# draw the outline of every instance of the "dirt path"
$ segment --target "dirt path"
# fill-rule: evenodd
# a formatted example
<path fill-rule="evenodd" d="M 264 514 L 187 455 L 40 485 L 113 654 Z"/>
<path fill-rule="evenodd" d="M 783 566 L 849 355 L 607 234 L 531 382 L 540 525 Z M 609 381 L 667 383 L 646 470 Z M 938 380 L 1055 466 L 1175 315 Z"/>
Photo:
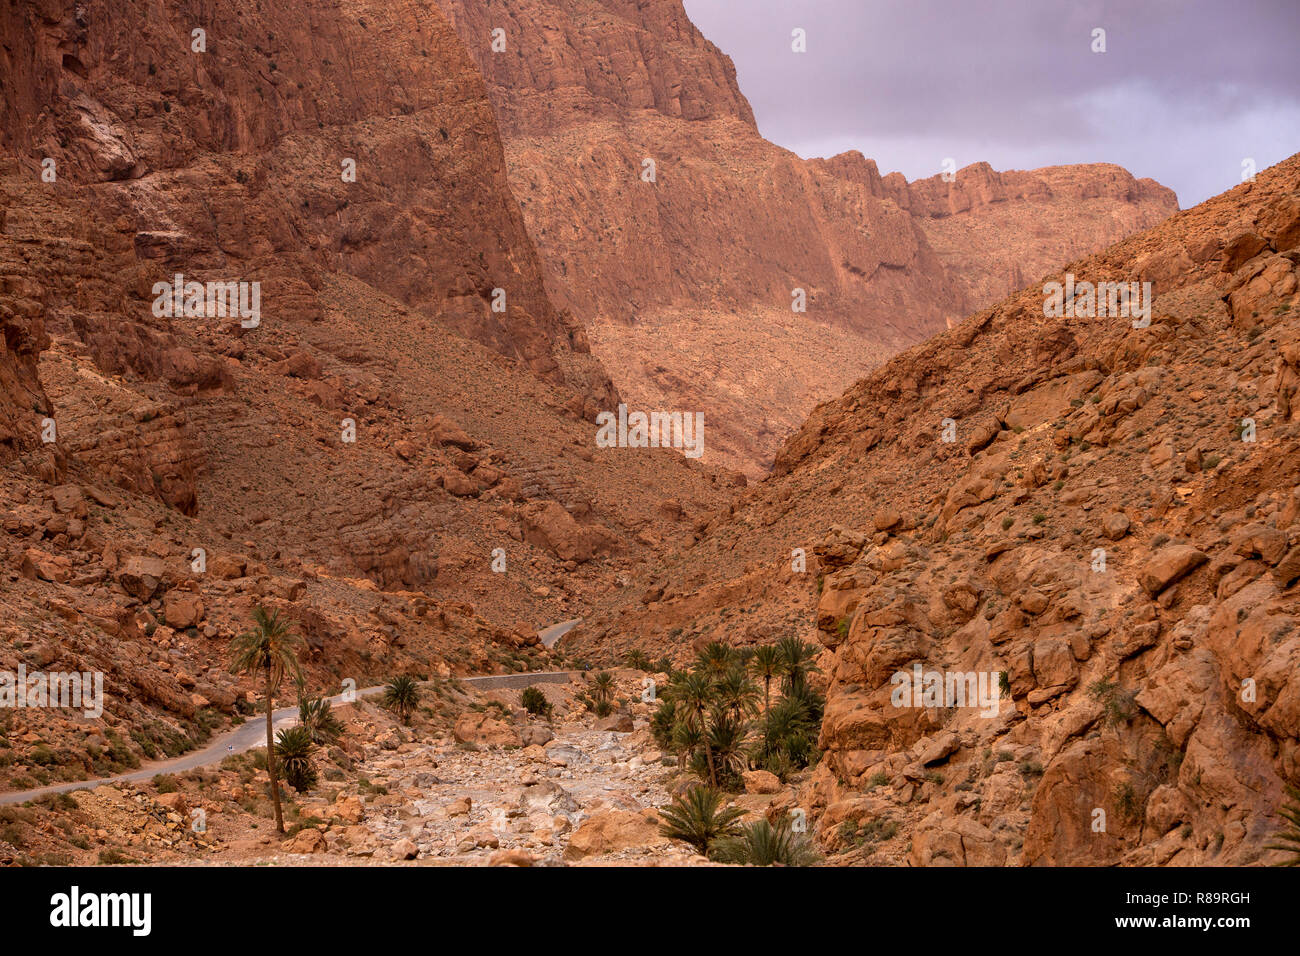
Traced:
<path fill-rule="evenodd" d="M 177 757 L 145 764 L 138 770 L 109 777 L 92 778 L 26 790 L 0 794 L 0 805 L 16 804 L 46 796 L 118 783 L 147 781 L 160 774 L 179 773 L 218 763 L 228 756 L 266 745 L 264 713 L 217 736 L 200 749 Z M 568 680 L 573 672 L 557 671 L 458 678 L 461 682 L 482 689 L 489 689 Z M 272 714 L 273 731 L 295 724 L 299 708 L 295 705 L 275 709 Z M 383 684 L 356 691 L 356 698 L 369 697 L 383 692 Z M 342 706 L 352 702 L 342 694 L 329 698 L 333 705 Z M 575 622 L 566 622 L 570 627 Z"/>

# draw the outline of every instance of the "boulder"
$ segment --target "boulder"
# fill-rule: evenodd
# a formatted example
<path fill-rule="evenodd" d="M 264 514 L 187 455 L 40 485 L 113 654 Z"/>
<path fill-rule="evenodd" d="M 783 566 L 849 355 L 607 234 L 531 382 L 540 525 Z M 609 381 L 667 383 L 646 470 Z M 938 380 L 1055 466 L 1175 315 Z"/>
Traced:
<path fill-rule="evenodd" d="M 1154 597 L 1167 587 L 1208 561 L 1208 555 L 1189 545 L 1169 545 L 1157 552 L 1146 561 L 1139 575 L 1139 583 L 1150 596 Z"/>
<path fill-rule="evenodd" d="M 497 850 L 490 856 L 488 865 L 493 867 L 500 866 L 531 867 L 536 863 L 538 858 L 522 848 Z"/>
<path fill-rule="evenodd" d="M 161 559 L 147 556 L 134 555 L 124 558 L 117 574 L 117 581 L 128 594 L 143 602 L 150 600 L 161 585 L 166 571 L 165 563 Z"/>
<path fill-rule="evenodd" d="M 19 572 L 25 577 L 31 580 L 42 580 L 54 583 L 64 583 L 71 579 L 72 573 L 71 565 L 67 558 L 50 554 L 39 549 L 30 548 L 25 549 L 19 562 Z"/>
<path fill-rule="evenodd" d="M 1127 515 L 1122 512 L 1115 512 L 1106 516 L 1103 522 L 1103 532 L 1109 540 L 1116 541 L 1121 539 L 1128 534 L 1131 524 L 1130 520 Z"/>
<path fill-rule="evenodd" d="M 327 847 L 324 835 L 318 829 L 308 828 L 300 831 L 291 839 L 282 844 L 283 851 L 294 854 L 313 854 L 326 852 Z"/>
<path fill-rule="evenodd" d="M 203 619 L 205 612 L 204 604 L 198 593 L 173 590 L 166 593 L 163 604 L 164 621 L 168 626 L 178 630 L 197 626 Z"/>
<path fill-rule="evenodd" d="M 461 715 L 454 726 L 453 735 L 458 742 L 490 747 L 505 746 L 521 747 L 522 743 L 519 735 L 510 724 L 484 713 L 469 712 Z"/>
<path fill-rule="evenodd" d="M 631 733 L 634 729 L 634 724 L 632 716 L 626 713 L 614 713 L 598 720 L 595 724 L 595 729 L 601 731 L 624 733 Z"/>
<path fill-rule="evenodd" d="M 564 854 L 565 860 L 577 860 L 635 847 L 667 845 L 669 841 L 659 833 L 658 815 L 652 810 L 637 812 L 621 810 L 608 810 L 594 814 L 583 821 L 571 837 Z"/>
<path fill-rule="evenodd" d="M 774 774 L 768 771 L 759 769 L 745 772 L 742 775 L 746 792 L 752 794 L 773 794 L 779 792 L 782 787 L 780 779 Z"/>

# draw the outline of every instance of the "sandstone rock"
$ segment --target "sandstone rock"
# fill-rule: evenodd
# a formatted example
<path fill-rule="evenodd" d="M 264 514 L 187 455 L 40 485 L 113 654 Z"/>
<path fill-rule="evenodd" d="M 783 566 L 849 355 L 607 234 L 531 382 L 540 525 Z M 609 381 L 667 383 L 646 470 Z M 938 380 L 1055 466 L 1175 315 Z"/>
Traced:
<path fill-rule="evenodd" d="M 430 424 L 429 428 L 432 439 L 439 445 L 451 446 L 467 450 L 472 450 L 477 447 L 477 443 L 462 429 L 457 425 L 441 416 L 437 416 Z"/>
<path fill-rule="evenodd" d="M 1006 860 L 1006 851 L 988 828 L 965 816 L 949 820 L 938 819 L 939 815 L 935 814 L 924 821 L 913 836 L 911 858 L 913 866 L 1003 866 Z"/>
<path fill-rule="evenodd" d="M 415 860 L 419 855 L 419 849 L 415 842 L 408 838 L 403 838 L 392 845 L 390 851 L 393 859 L 398 860 Z"/>
<path fill-rule="evenodd" d="M 521 730 L 520 736 L 522 745 L 526 747 L 536 746 L 541 747 L 554 739 L 554 733 L 547 725 L 539 723 L 531 723 Z"/>
<path fill-rule="evenodd" d="M 177 630 L 198 626 L 203 619 L 205 610 L 201 597 L 196 593 L 172 589 L 165 594 L 163 604 L 165 624 Z"/>
<path fill-rule="evenodd" d="M 896 509 L 890 506 L 886 506 L 876 511 L 873 517 L 873 523 L 877 531 L 889 531 L 894 529 L 902 522 L 902 517 Z"/>
<path fill-rule="evenodd" d="M 494 747 L 517 747 L 523 745 L 519 735 L 510 725 L 485 713 L 467 712 L 457 720 L 453 730 L 454 738 L 463 743 L 471 743 L 479 746 Z"/>
<path fill-rule="evenodd" d="M 28 548 L 23 551 L 19 566 L 20 573 L 25 577 L 32 580 L 41 580 L 58 583 L 65 583 L 72 578 L 72 569 L 70 563 L 66 558 L 33 548 Z"/>
<path fill-rule="evenodd" d="M 356 796 L 344 797 L 341 793 L 332 805 L 326 810 L 326 814 L 329 818 L 338 820 L 347 825 L 356 825 L 361 823 L 364 817 L 364 809 L 360 799 Z"/>
<path fill-rule="evenodd" d="M 573 833 L 564 854 L 565 860 L 578 860 L 635 847 L 664 846 L 669 841 L 659 833 L 657 815 L 652 809 L 640 813 L 621 810 L 609 810 L 596 813 L 585 819 Z"/>
<path fill-rule="evenodd" d="M 633 718 L 629 713 L 613 713 L 604 718 L 597 720 L 594 726 L 596 730 L 624 733 L 631 733 L 634 729 Z"/>
<path fill-rule="evenodd" d="M 51 493 L 55 509 L 61 514 L 68 514 L 80 518 L 86 518 L 88 511 L 85 496 L 81 488 L 76 485 L 67 484 L 54 488 Z"/>
<path fill-rule="evenodd" d="M 1139 574 L 1139 582 L 1145 591 L 1153 597 L 1170 585 L 1208 561 L 1208 555 L 1189 545 L 1169 545 L 1152 555 L 1145 563 Z"/>
<path fill-rule="evenodd" d="M 531 867 L 538 861 L 538 857 L 520 848 L 499 850 L 490 856 L 488 865 L 495 867 L 500 866 Z"/>
<path fill-rule="evenodd" d="M 152 597 L 161 585 L 166 572 L 166 565 L 161 559 L 137 555 L 126 557 L 117 574 L 117 580 L 126 592 L 141 601 L 147 601 Z"/>
<path fill-rule="evenodd" d="M 324 853 L 327 849 L 325 837 L 320 831 L 314 828 L 307 828 L 298 832 L 294 837 L 283 844 L 285 852 L 296 854 L 307 854 Z"/>
<path fill-rule="evenodd" d="M 1131 523 L 1127 515 L 1122 512 L 1114 512 L 1106 516 L 1103 523 L 1103 529 L 1107 538 L 1113 541 L 1118 541 L 1128 534 Z"/>
<path fill-rule="evenodd" d="M 1300 546 L 1295 546 L 1288 551 L 1273 570 L 1273 574 L 1280 587 L 1288 588 L 1300 578 Z"/>
<path fill-rule="evenodd" d="M 779 792 L 782 787 L 780 780 L 776 775 L 764 770 L 745 771 L 742 775 L 746 792 L 753 794 L 773 794 Z"/>
<path fill-rule="evenodd" d="M 547 501 L 537 504 L 529 504 L 523 511 L 523 537 L 526 542 L 550 551 L 562 560 L 585 563 L 612 545 L 612 536 L 600 526 L 582 526 L 556 501 Z"/>

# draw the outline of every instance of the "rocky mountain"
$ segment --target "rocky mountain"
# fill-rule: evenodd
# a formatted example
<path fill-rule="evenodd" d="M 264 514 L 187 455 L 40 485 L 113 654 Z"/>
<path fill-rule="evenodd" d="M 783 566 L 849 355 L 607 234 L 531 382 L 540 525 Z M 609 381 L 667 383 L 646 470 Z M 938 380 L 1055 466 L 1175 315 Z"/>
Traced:
<path fill-rule="evenodd" d="M 509 182 L 492 107 L 477 69 L 437 7 L 369 2 L 281 5 L 33 0 L 4 7 L 0 129 L 0 547 L 1 669 L 103 670 L 109 710 L 87 750 L 84 727 L 47 710 L 23 712 L 3 735 L 15 747 L 2 771 L 10 782 L 95 771 L 110 751 L 119 762 L 198 734 L 234 714 L 246 689 L 225 671 L 229 637 L 247 628 L 251 606 L 262 602 L 289 615 L 308 639 L 308 672 L 321 686 L 405 670 L 456 673 L 537 666 L 536 628 L 573 616 L 650 554 L 688 532 L 691 516 L 725 501 L 732 481 L 666 449 L 631 455 L 593 447 L 591 418 L 619 398 L 580 330 L 553 307 Z"/>
<path fill-rule="evenodd" d="M 441 0 L 485 78 L 503 130 L 510 182 L 542 259 L 552 297 L 588 329 L 593 349 L 631 403 L 639 407 L 703 409 L 710 432 L 706 459 L 761 476 L 782 441 L 819 401 L 833 395 L 901 348 L 927 337 L 1063 262 L 1159 221 L 1178 208 L 1173 192 L 1112 166 L 1079 166 L 1000 175 L 982 163 L 960 170 L 951 184 L 937 177 L 908 184 L 899 173 L 881 177 L 874 163 L 855 153 L 808 162 L 762 138 L 728 57 L 698 32 L 677 0 L 517 0 L 496 4 Z"/>
<path fill-rule="evenodd" d="M 985 310 L 894 359 L 815 412 L 781 449 L 772 477 L 697 526 L 694 547 L 670 559 L 571 639 L 614 656 L 623 645 L 684 656 L 710 638 L 748 645 L 793 632 L 817 640 L 828 703 L 820 741 L 825 756 L 800 799 L 817 818 L 818 839 L 846 862 L 977 865 L 1240 864 L 1269 861 L 1285 782 L 1300 780 L 1300 632 L 1295 615 L 1300 557 L 1300 155 L 1247 183 L 1085 259 Z M 1137 283 L 1125 312 L 1120 300 L 1083 283 Z M 1074 309 L 1055 308 L 1067 288 Z"/>

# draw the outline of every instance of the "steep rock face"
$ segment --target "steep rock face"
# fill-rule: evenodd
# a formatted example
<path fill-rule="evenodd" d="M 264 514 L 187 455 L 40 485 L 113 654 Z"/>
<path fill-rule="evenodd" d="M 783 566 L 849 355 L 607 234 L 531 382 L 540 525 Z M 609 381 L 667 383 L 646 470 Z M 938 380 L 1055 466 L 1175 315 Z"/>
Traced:
<path fill-rule="evenodd" d="M 970 310 L 982 309 L 1014 291 L 1059 268 L 1060 264 L 1083 256 L 1156 224 L 1179 210 L 1174 192 L 1150 179 L 1137 179 L 1120 167 L 1109 164 L 1087 164 L 998 173 L 982 162 L 958 171 L 953 183 L 944 183 L 936 176 L 907 185 L 908 209 L 921 218 L 920 226 L 951 276 L 962 288 Z"/>
<path fill-rule="evenodd" d="M 713 479 L 667 453 L 616 460 L 591 455 L 556 464 L 590 429 L 583 421 L 618 398 L 585 340 L 549 303 L 538 262 L 508 185 L 492 110 L 479 75 L 439 10 L 364 3 L 249 12 L 238 5 L 176 7 L 142 1 L 129 4 L 26 3 L 5 8 L 7 48 L 5 149 L 3 279 L 6 338 L 2 376 L 8 448 L 26 453 L 28 471 L 54 481 L 69 466 L 246 535 L 273 530 L 300 538 L 299 553 L 395 587 L 456 581 L 456 562 L 431 555 L 430 529 L 481 539 L 520 526 L 514 503 L 557 500 L 577 521 L 599 526 L 598 507 L 616 528 L 573 532 L 603 545 L 586 557 L 658 546 L 668 534 L 645 534 L 646 516 L 675 491 L 712 495 Z M 156 282 L 256 282 L 262 292 L 258 317 L 160 311 Z M 350 444 L 353 433 L 385 447 L 341 472 L 320 445 Z M 267 407 L 306 430 L 333 432 L 295 448 Z M 453 419 L 473 428 L 464 445 L 447 444 L 431 423 Z M 48 400 L 35 374 L 48 329 L 60 345 L 47 364 Z M 417 477 L 389 474 L 390 442 L 401 460 L 435 466 Z M 455 329 L 503 356 L 497 364 L 445 336 Z M 653 490 L 643 509 L 614 507 L 629 485 Z M 58 442 L 36 444 L 36 428 L 48 416 L 58 425 Z M 250 484 L 247 471 L 254 449 L 263 449 L 262 476 Z M 490 519 L 478 513 L 480 496 L 506 510 Z M 137 38 L 126 51 L 113 45 L 122 34 Z"/>
<path fill-rule="evenodd" d="M 350 272 L 410 305 L 436 311 L 442 322 L 554 379 L 606 402 L 612 394 L 595 363 L 555 355 L 572 351 L 572 332 L 545 296 L 539 264 L 510 193 L 491 107 L 477 71 L 438 10 L 365 2 L 246 11 L 240 4 L 84 3 L 43 0 L 10 6 L 2 16 L 5 35 L 21 40 L 5 53 L 3 146 L 35 169 L 38 161 L 54 161 L 59 190 L 74 185 L 94 191 L 97 214 L 135 242 L 137 264 L 123 279 L 138 297 L 146 298 L 153 282 L 182 272 L 195 279 L 261 280 L 267 321 L 320 317 L 314 289 L 319 268 Z"/>
<path fill-rule="evenodd" d="M 733 63 L 698 31 L 679 2 L 644 3 L 637 0 L 577 0 L 571 3 L 524 2 L 490 5 L 457 1 L 445 5 L 454 25 L 482 70 L 507 139 L 536 130 L 556 131 L 597 118 L 622 119 L 629 113 L 652 111 L 664 116 L 693 121 L 730 117 L 756 129 L 751 108 L 738 88 Z"/>
<path fill-rule="evenodd" d="M 24 250 L 21 243 L 7 241 L 0 245 L 0 279 L 5 294 L 0 299 L 0 330 L 4 333 L 0 346 L 0 463 L 5 463 L 39 443 L 40 423 L 50 412 L 48 401 L 40 384 L 37 369 L 39 353 L 49 344 L 44 324 L 44 308 L 41 301 L 42 289 L 40 283 L 23 269 Z M 5 230 L 6 211 L 10 205 L 9 196 L 0 192 L 0 233 Z"/>
<path fill-rule="evenodd" d="M 167 733 L 166 748 L 231 714 L 246 689 L 226 672 L 230 636 L 245 630 L 255 604 L 282 610 L 306 640 L 301 655 L 316 688 L 408 671 L 446 673 L 544 667 L 534 629 L 578 615 L 652 551 L 675 547 L 695 516 L 724 500 L 730 481 L 668 450 L 593 449 L 591 415 L 618 398 L 579 330 L 554 309 L 507 178 L 492 108 L 477 70 L 436 7 L 375 2 L 250 4 L 21 2 L 3 7 L 0 133 L 0 611 L 0 668 L 48 666 L 104 671 L 109 709 L 90 749 L 84 724 L 56 712 L 24 713 L 0 781 L 23 780 L 38 740 L 56 750 L 70 774 L 106 773 L 93 750 L 144 755 L 128 732 Z M 188 281 L 261 283 L 259 322 L 197 309 L 165 312 L 153 287 L 180 274 Z M 343 159 L 356 159 L 356 182 L 343 178 Z M 56 425 L 56 441 L 42 441 L 44 418 Z M 196 30 L 205 29 L 206 52 L 192 50 Z"/>
<path fill-rule="evenodd" d="M 461 0 L 441 0 L 483 74 L 503 125 L 510 178 L 543 259 L 554 299 L 589 326 L 593 348 L 633 405 L 703 410 L 711 432 L 705 459 L 761 475 L 780 442 L 813 406 L 898 350 L 937 332 L 1072 255 L 1092 250 L 1173 212 L 1172 194 L 1141 204 L 1125 198 L 1134 181 L 1106 186 L 1107 176 L 1127 177 L 1115 167 L 998 174 L 981 164 L 960 171 L 953 190 L 881 175 L 860 153 L 807 162 L 760 137 L 730 60 L 691 25 L 679 2 L 637 3 L 630 0 L 513 0 L 492 6 Z M 1096 224 L 1080 229 L 1068 213 L 1078 191 L 1096 193 L 1087 211 Z M 807 312 L 794 312 L 795 289 L 806 300 Z"/>
<path fill-rule="evenodd" d="M 1150 322 L 1133 315 L 1055 316 L 1044 306 L 1051 289 L 1026 289 L 900 356 L 816 411 L 780 451 L 772 478 L 746 491 L 741 503 L 697 522 L 698 542 L 677 562 L 654 569 L 573 639 L 585 649 L 635 644 L 655 655 L 719 637 L 747 645 L 798 632 L 824 645 L 819 661 L 828 701 L 820 742 L 826 754 L 803 797 L 825 846 L 855 860 L 926 864 L 1239 864 L 1270 861 L 1284 784 L 1300 781 L 1296 601 L 1300 567 L 1300 155 L 1241 186 L 1046 278 L 1059 282 L 1151 282 Z M 855 849 L 841 834 L 877 822 L 898 824 L 898 838 Z M 940 697 L 893 696 L 915 669 L 938 676 Z"/>

